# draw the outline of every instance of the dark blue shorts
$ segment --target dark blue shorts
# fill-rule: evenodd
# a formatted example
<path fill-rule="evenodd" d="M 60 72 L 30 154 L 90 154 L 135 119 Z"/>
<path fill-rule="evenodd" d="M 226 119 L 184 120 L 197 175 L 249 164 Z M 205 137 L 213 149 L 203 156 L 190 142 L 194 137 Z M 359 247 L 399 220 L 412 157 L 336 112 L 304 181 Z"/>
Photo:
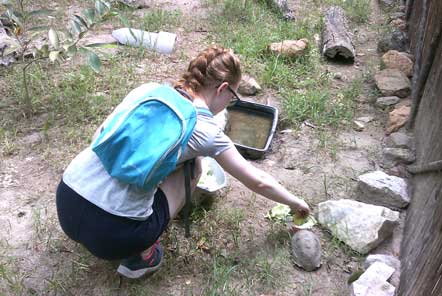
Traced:
<path fill-rule="evenodd" d="M 103 259 L 110 260 L 123 259 L 139 253 L 151 246 L 160 236 L 166 228 L 170 220 L 168 203 L 165 195 L 159 188 L 154 197 L 154 201 L 152 206 L 153 212 L 146 221 L 139 221 L 111 214 L 98 207 L 79 195 L 62 181 L 61 181 L 57 188 L 56 199 L 57 211 L 59 220 L 61 227 L 68 237 L 84 246 L 95 256 Z"/>

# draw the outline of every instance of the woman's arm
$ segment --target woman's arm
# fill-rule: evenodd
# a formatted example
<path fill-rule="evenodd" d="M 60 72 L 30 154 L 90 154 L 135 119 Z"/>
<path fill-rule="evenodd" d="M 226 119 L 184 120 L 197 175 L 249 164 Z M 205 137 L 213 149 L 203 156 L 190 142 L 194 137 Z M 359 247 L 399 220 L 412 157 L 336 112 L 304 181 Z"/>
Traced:
<path fill-rule="evenodd" d="M 291 207 L 292 210 L 302 216 L 308 216 L 310 209 L 306 202 L 290 193 L 271 176 L 263 171 L 255 167 L 245 159 L 242 156 L 235 147 L 232 147 L 223 152 L 214 159 L 222 166 L 224 170 L 237 179 L 250 189 L 255 192 L 277 202 L 285 204 Z"/>

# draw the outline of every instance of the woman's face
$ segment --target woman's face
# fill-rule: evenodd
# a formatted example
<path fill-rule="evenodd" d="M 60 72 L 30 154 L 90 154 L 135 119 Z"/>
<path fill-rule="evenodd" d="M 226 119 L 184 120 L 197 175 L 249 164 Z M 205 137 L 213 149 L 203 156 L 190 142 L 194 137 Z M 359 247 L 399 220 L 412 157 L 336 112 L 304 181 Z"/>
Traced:
<path fill-rule="evenodd" d="M 239 99 L 236 93 L 237 89 L 238 89 L 239 83 L 236 85 L 231 86 L 226 82 L 224 82 L 216 88 L 214 96 L 211 103 L 210 109 L 213 114 L 217 114 L 227 107 L 230 104 L 235 102 Z"/>

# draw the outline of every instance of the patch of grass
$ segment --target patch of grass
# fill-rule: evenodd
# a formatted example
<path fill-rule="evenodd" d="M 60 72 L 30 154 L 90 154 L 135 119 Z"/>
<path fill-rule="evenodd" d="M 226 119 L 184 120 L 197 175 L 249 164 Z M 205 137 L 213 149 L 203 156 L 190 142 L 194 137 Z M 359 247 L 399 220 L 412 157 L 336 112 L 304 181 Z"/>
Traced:
<path fill-rule="evenodd" d="M 232 275 L 239 266 L 221 257 L 215 257 L 213 260 L 212 270 L 210 275 L 207 281 L 206 287 L 204 290 L 203 295 L 240 295 L 239 291 L 231 283 L 231 279 Z"/>
<path fill-rule="evenodd" d="M 26 277 L 23 273 L 13 269 L 11 266 L 16 264 L 16 259 L 3 257 L 0 264 L 0 286 L 1 290 L 5 291 L 9 291 L 13 295 L 24 295 L 26 291 L 26 288 L 24 284 L 24 281 Z M 9 264 L 5 261 L 8 260 Z"/>
<path fill-rule="evenodd" d="M 284 92 L 284 105 L 287 115 L 287 120 L 294 124 L 302 122 L 308 119 L 313 121 L 317 125 L 324 127 L 332 127 L 336 128 L 344 124 L 348 124 L 354 115 L 356 98 L 362 93 L 362 80 L 356 79 L 347 87 L 337 93 L 333 93 L 327 90 L 328 82 L 324 83 L 324 88 L 314 88 L 319 85 L 311 84 L 306 91 L 299 92 Z"/>
<path fill-rule="evenodd" d="M 315 0 L 318 2 L 322 2 L 329 5 L 337 6 L 341 6 L 346 12 L 348 18 L 355 23 L 360 24 L 366 23 L 369 19 L 371 13 L 370 0 Z"/>
<path fill-rule="evenodd" d="M 253 295 L 257 293 L 270 293 L 283 290 L 284 284 L 287 279 L 287 273 L 288 269 L 287 262 L 290 262 L 289 253 L 286 249 L 266 249 L 254 254 L 248 254 L 249 260 L 238 261 L 218 256 L 213 259 L 213 265 L 203 291 L 202 295 Z"/>
<path fill-rule="evenodd" d="M 143 16 L 141 29 L 150 32 L 166 31 L 170 31 L 174 29 L 181 24 L 182 20 L 182 13 L 178 10 L 171 11 L 159 9 L 154 9 L 150 10 Z"/>
<path fill-rule="evenodd" d="M 15 142 L 16 134 L 15 136 L 15 131 L 14 129 L 10 130 L 4 130 L 6 129 L 0 127 L 0 153 L 5 156 L 9 156 L 14 154 L 17 149 L 17 146 Z"/>
<path fill-rule="evenodd" d="M 106 66 L 101 73 L 97 74 L 87 66 L 78 66 L 72 65 L 70 71 L 63 72 L 58 68 L 49 68 L 45 65 L 35 63 L 30 71 L 30 85 L 33 100 L 32 101 L 33 117 L 28 120 L 24 120 L 20 112 L 11 112 L 11 110 L 21 110 L 20 98 L 22 97 L 22 89 L 17 80 L 18 73 L 14 70 L 5 78 L 8 80 L 5 101 L 9 108 L 0 109 L 0 115 L 2 115 L 0 130 L 0 140 L 7 144 L 3 149 L 3 153 L 11 153 L 13 146 L 8 144 L 13 134 L 24 133 L 29 129 L 35 129 L 43 131 L 47 136 L 49 129 L 55 126 L 62 126 L 65 131 L 62 135 L 74 142 L 78 139 L 88 141 L 96 127 L 126 95 L 137 80 L 134 73 L 131 58 L 116 57 L 106 62 Z M 120 59 L 126 59 L 127 63 L 120 63 Z M 92 130 L 85 134 L 85 129 Z"/>
<path fill-rule="evenodd" d="M 3 91 L 5 95 L 2 107 L 0 109 L 0 113 L 2 116 L 1 123 L 2 127 L 12 127 L 16 121 L 22 120 L 25 116 L 25 109 L 30 106 L 29 114 L 34 115 L 41 112 L 42 104 L 42 100 L 47 93 L 48 89 L 45 85 L 50 84 L 47 74 L 47 68 L 43 66 L 43 63 L 36 62 L 28 68 L 28 81 L 29 91 L 31 98 L 31 102 L 27 103 L 25 100 L 25 90 L 22 80 L 22 65 L 16 65 L 10 68 L 5 71 L 5 82 Z"/>
<path fill-rule="evenodd" d="M 335 133 L 323 130 L 319 130 L 317 131 L 318 143 L 318 149 L 325 151 L 327 151 L 330 157 L 334 160 L 336 160 L 337 156 L 338 148 L 340 144 L 337 138 Z"/>
<path fill-rule="evenodd" d="M 290 269 L 290 257 L 288 245 L 289 237 L 287 231 L 283 232 L 283 226 L 277 225 L 267 232 L 268 237 L 263 246 L 256 247 L 256 234 L 245 227 L 247 217 L 241 209 L 233 208 L 215 208 L 209 211 L 202 211 L 192 225 L 192 238 L 183 238 L 184 232 L 182 227 L 172 226 L 162 240 L 164 246 L 169 246 L 166 254 L 165 265 L 158 277 L 151 280 L 151 284 L 155 284 L 159 281 L 176 276 L 178 271 L 180 276 L 192 278 L 195 273 L 202 273 L 204 281 L 196 295 L 250 295 L 270 293 L 283 290 L 284 284 L 287 280 L 286 276 Z"/>
<path fill-rule="evenodd" d="M 299 58 L 289 58 L 273 55 L 268 52 L 269 43 L 305 38 L 310 38 L 310 43 L 313 43 L 313 35 L 319 33 L 322 25 L 322 20 L 319 9 L 311 11 L 310 15 L 293 23 L 282 20 L 276 15 L 270 12 L 263 0 L 256 3 L 249 1 L 227 1 L 217 1 L 211 17 L 213 28 L 218 30 L 219 34 L 215 41 L 232 48 L 241 58 L 246 72 L 258 77 L 263 86 L 275 89 L 283 99 L 284 112 L 283 117 L 289 124 L 296 125 L 308 119 L 319 125 L 337 127 L 353 116 L 354 107 L 353 100 L 360 88 L 354 84 L 336 95 L 329 90 L 329 76 L 320 72 L 320 65 L 322 61 L 318 49 L 313 45 Z"/>

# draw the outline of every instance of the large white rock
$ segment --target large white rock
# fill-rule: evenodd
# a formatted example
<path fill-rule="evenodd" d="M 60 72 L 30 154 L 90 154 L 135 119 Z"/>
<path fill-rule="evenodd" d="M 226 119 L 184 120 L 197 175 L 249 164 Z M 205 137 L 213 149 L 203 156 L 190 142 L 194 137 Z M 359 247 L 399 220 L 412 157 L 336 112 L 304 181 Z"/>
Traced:
<path fill-rule="evenodd" d="M 364 174 L 358 177 L 358 186 L 360 193 L 357 198 L 357 200 L 373 204 L 395 208 L 404 208 L 409 204 L 410 200 L 407 189 L 407 184 L 405 180 L 399 177 L 387 175 L 387 174 L 381 171 L 375 171 L 370 173 Z"/>
<path fill-rule="evenodd" d="M 352 283 L 351 288 L 351 296 L 394 296 L 395 291 L 395 287 L 388 283 L 387 281 L 391 276 L 394 273 L 395 269 L 381 262 L 374 262 L 359 278 L 359 279 Z"/>
<path fill-rule="evenodd" d="M 382 241 L 391 236 L 394 228 L 399 222 L 399 212 L 393 211 L 387 208 L 368 204 L 348 199 L 334 200 L 323 202 L 318 205 L 318 222 L 331 231 L 333 235 L 361 254 L 365 254 L 380 244 Z"/>

